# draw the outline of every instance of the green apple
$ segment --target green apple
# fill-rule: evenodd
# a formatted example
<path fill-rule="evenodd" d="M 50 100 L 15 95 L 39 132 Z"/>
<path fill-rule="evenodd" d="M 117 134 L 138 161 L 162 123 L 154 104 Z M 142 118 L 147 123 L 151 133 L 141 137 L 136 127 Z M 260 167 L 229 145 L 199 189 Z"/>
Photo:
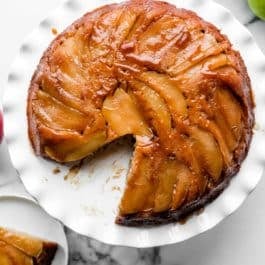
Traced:
<path fill-rule="evenodd" d="M 249 5 L 254 14 L 260 18 L 265 20 L 265 0 L 248 0 Z"/>

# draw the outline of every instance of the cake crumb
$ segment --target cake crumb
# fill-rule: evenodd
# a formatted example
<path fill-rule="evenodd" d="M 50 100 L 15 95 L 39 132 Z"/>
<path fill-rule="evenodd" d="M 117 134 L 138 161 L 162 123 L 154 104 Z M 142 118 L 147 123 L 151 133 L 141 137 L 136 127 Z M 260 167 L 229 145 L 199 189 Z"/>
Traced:
<path fill-rule="evenodd" d="M 61 171 L 59 167 L 57 167 L 53 169 L 53 174 L 59 174 Z"/>
<path fill-rule="evenodd" d="M 114 170 L 114 175 L 111 177 L 114 179 L 120 178 L 122 173 L 122 172 L 126 169 L 117 164 L 117 160 L 115 160 L 114 162 L 113 160 L 112 167 L 113 172 Z"/>
<path fill-rule="evenodd" d="M 257 123 L 255 123 L 254 126 L 254 130 L 258 130 L 257 131 L 261 129 L 261 126 Z"/>
<path fill-rule="evenodd" d="M 115 170 L 113 177 L 112 175 L 113 179 L 115 179 L 120 178 L 122 173 L 125 169 L 123 168 L 117 168 L 116 171 Z"/>
<path fill-rule="evenodd" d="M 81 206 L 83 210 L 87 216 L 100 216 L 105 215 L 103 214 L 105 213 L 100 210 L 94 207 L 83 205 L 81 205 Z"/>
<path fill-rule="evenodd" d="M 53 27 L 51 30 L 53 35 L 57 35 L 58 34 L 58 30 L 57 29 Z"/>
<path fill-rule="evenodd" d="M 205 208 L 203 207 L 202 207 L 196 211 L 195 214 L 198 215 L 202 214 L 203 213 Z"/>
<path fill-rule="evenodd" d="M 186 216 L 188 217 L 184 217 L 179 220 L 179 224 L 184 225 L 185 225 L 190 217 L 191 216 Z"/>
<path fill-rule="evenodd" d="M 48 178 L 47 177 L 43 177 L 42 180 L 44 182 L 48 182 Z"/>
<path fill-rule="evenodd" d="M 92 173 L 93 174 L 95 170 L 95 165 L 89 165 L 88 172 L 89 173 L 89 177 L 91 177 Z"/>
<path fill-rule="evenodd" d="M 120 187 L 118 186 L 113 186 L 112 189 L 112 191 L 121 191 Z"/>
<path fill-rule="evenodd" d="M 72 180 L 76 177 L 80 170 L 82 166 L 83 162 L 83 160 L 81 160 L 78 164 L 74 165 L 69 169 L 68 173 L 64 176 L 64 180 Z"/>

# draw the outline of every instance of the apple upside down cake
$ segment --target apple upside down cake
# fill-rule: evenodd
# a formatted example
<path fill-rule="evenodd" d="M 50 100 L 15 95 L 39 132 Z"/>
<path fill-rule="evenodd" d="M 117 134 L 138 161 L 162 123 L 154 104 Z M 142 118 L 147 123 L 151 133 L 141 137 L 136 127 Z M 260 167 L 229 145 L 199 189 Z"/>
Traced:
<path fill-rule="evenodd" d="M 52 242 L 48 242 L 28 235 L 12 231 L 0 227 L 0 264 L 3 265 L 51 265 L 53 259 L 57 250 L 57 244 Z"/>
<path fill-rule="evenodd" d="M 102 146 L 126 135 L 132 135 L 135 140 L 135 148 L 120 205 L 116 223 L 128 226 L 158 224 L 176 221 L 202 207 L 217 197 L 228 184 L 231 177 L 237 173 L 248 151 L 251 139 L 254 120 L 253 110 L 254 106 L 249 78 L 243 61 L 239 53 L 233 49 L 229 40 L 215 26 L 206 22 L 191 11 L 181 9 L 164 2 L 149 0 L 133 0 L 123 3 L 104 6 L 85 15 L 70 26 L 54 40 L 44 54 L 33 77 L 29 90 L 27 108 L 29 135 L 35 154 L 60 162 L 66 162 L 79 160 L 93 153 Z"/>

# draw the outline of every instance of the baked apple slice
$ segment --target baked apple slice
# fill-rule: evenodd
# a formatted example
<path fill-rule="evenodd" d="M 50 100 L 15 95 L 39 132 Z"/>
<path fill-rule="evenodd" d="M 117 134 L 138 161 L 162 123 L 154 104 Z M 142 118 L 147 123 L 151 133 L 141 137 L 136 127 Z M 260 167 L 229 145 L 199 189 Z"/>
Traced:
<path fill-rule="evenodd" d="M 171 208 L 172 204 L 172 195 L 176 181 L 177 181 L 179 168 L 181 163 L 174 158 L 172 159 L 168 158 L 165 157 L 164 161 L 161 164 L 158 174 L 158 186 L 155 195 L 153 212 L 162 212 L 167 210 Z"/>
<path fill-rule="evenodd" d="M 230 150 L 231 153 L 236 147 L 238 143 L 234 134 L 231 128 L 225 119 L 219 108 L 218 107 L 215 111 L 215 122 L 218 127 L 219 127 L 225 141 L 229 150 Z"/>
<path fill-rule="evenodd" d="M 105 120 L 99 111 L 96 116 L 96 120 L 92 119 L 77 110 L 68 107 L 46 93 L 40 90 L 38 92 L 38 99 L 34 100 L 32 103 L 35 114 L 41 124 L 37 124 L 39 131 L 39 135 L 41 136 L 44 147 L 43 147 L 46 154 L 57 161 L 62 161 L 67 162 L 80 159 L 88 155 L 93 152 L 101 146 L 105 144 L 106 140 L 106 135 Z"/>
<path fill-rule="evenodd" d="M 42 74 L 42 79 L 40 87 L 42 91 L 48 94 L 65 105 L 71 108 L 81 112 L 85 114 L 89 117 L 93 116 L 96 111 L 94 104 L 92 104 L 91 98 L 86 98 L 78 97 L 80 92 L 74 93 L 68 91 L 74 91 L 78 87 L 82 86 L 83 87 L 85 86 L 73 78 L 70 77 L 64 73 L 57 73 L 57 78 L 54 78 L 50 72 L 47 71 Z M 85 91 L 82 88 L 81 91 Z"/>
<path fill-rule="evenodd" d="M 178 89 L 176 84 L 165 75 L 153 71 L 151 72 L 145 72 L 141 74 L 140 79 L 157 92 L 166 102 L 172 116 L 173 120 L 177 121 L 186 117 L 187 115 L 187 104 L 183 95 L 179 89 Z"/>
<path fill-rule="evenodd" d="M 238 141 L 240 137 L 243 128 L 242 127 L 242 112 L 240 104 L 230 92 L 226 89 L 219 88 L 216 92 L 216 100 L 218 103 L 219 108 L 222 113 L 232 132 L 237 140 Z"/>
<path fill-rule="evenodd" d="M 120 137 L 128 134 L 151 137 L 152 133 L 150 129 L 146 123 L 142 115 L 137 106 L 131 97 L 123 89 L 119 88 L 115 92 L 113 96 L 111 95 L 106 98 L 103 104 L 102 111 L 103 115 L 111 129 L 118 137 Z"/>
<path fill-rule="evenodd" d="M 16 248 L 0 240 L 0 264 L 3 265 L 34 265 L 32 258 L 28 256 L 27 255 Z"/>
<path fill-rule="evenodd" d="M 101 129 L 97 130 L 87 128 L 82 135 L 76 132 L 66 131 L 57 131 L 43 125 L 39 126 L 39 133 L 42 138 L 43 142 L 43 146 L 45 155 L 57 161 L 62 162 L 69 162 L 79 160 L 89 155 L 107 143 L 107 132 Z"/>
<path fill-rule="evenodd" d="M 161 97 L 152 89 L 148 86 L 141 82 L 134 80 L 129 83 L 136 98 L 140 107 L 144 110 L 143 114 L 146 119 L 152 126 L 156 132 L 160 137 L 161 143 L 166 144 L 168 140 L 168 137 L 171 133 L 171 116 L 169 111 L 165 103 Z"/>
<path fill-rule="evenodd" d="M 57 249 L 57 244 L 52 242 L 48 242 L 41 239 L 30 236 L 25 234 L 12 231 L 2 228 L 0 228 L 0 264 L 3 265 L 51 265 L 53 259 Z"/>
<path fill-rule="evenodd" d="M 57 73 L 61 75 L 58 79 L 64 90 L 78 98 L 82 98 L 82 84 L 86 83 L 87 76 L 86 78 L 86 73 L 83 67 L 81 67 L 83 59 L 82 60 L 83 54 L 88 54 L 88 48 L 84 39 L 77 33 L 75 37 L 71 37 L 64 40 L 64 41 L 55 51 L 52 58 L 50 58 L 51 64 L 52 65 L 50 69 L 51 73 Z"/>
<path fill-rule="evenodd" d="M 59 130 L 69 130 L 76 131 L 82 133 L 88 125 L 93 123 L 93 120 L 89 120 L 89 116 L 65 105 L 45 92 L 39 90 L 37 94 L 38 98 L 32 102 L 34 112 L 40 121 L 48 127 Z"/>
<path fill-rule="evenodd" d="M 220 54 L 223 51 L 228 48 L 228 47 L 227 43 L 217 43 L 215 38 L 211 35 L 206 33 L 200 38 L 191 43 L 183 50 L 182 50 L 177 54 L 175 64 L 168 69 L 166 69 L 167 73 L 171 75 L 172 76 L 176 76 L 180 74 L 181 74 L 202 61 L 211 56 Z"/>
<path fill-rule="evenodd" d="M 155 143 L 151 143 L 146 145 L 145 143 L 137 142 L 132 160 L 131 167 L 127 177 L 127 181 L 125 190 L 119 206 L 120 215 L 125 215 L 132 214 L 136 213 L 140 211 L 150 211 L 154 208 L 155 192 L 156 188 L 158 184 L 158 178 L 157 173 L 164 158 L 164 156 L 159 149 L 159 145 Z"/>
<path fill-rule="evenodd" d="M 218 146 L 213 136 L 209 133 L 198 128 L 194 127 L 193 126 L 190 130 L 191 139 L 193 142 L 193 148 L 201 165 L 208 173 L 213 179 L 213 180 L 217 182 L 220 178 L 223 167 L 223 162 L 222 155 Z"/>
<path fill-rule="evenodd" d="M 175 210 L 180 208 L 185 204 L 192 202 L 195 200 L 200 198 L 205 192 L 207 186 L 208 180 L 206 176 L 192 172 L 185 164 L 179 164 L 177 172 L 176 170 L 177 175 L 177 179 L 173 189 L 171 210 Z"/>
<path fill-rule="evenodd" d="M 172 195 L 172 209 L 177 209 L 181 207 L 183 205 L 187 198 L 189 191 L 189 186 L 191 173 L 188 168 L 184 165 L 180 165 L 177 172 L 177 180 L 175 184 L 174 183 L 174 187 Z"/>

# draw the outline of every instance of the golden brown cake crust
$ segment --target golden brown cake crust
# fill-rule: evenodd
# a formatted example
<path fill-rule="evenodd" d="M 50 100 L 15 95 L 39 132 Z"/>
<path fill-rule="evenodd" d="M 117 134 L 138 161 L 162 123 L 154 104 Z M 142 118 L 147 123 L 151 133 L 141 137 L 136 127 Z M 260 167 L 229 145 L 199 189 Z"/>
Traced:
<path fill-rule="evenodd" d="M 50 242 L 43 242 L 43 246 L 42 251 L 39 256 L 35 257 L 34 260 L 34 265 L 51 265 L 56 253 L 58 246 L 56 243 Z"/>
<path fill-rule="evenodd" d="M 27 112 L 28 118 L 29 137 L 36 154 L 59 161 L 70 161 L 95 151 L 101 146 L 127 133 L 124 128 L 108 129 L 106 119 L 112 119 L 107 107 L 112 107 L 112 98 L 122 98 L 132 104 L 129 98 L 121 91 L 125 91 L 138 104 L 133 117 L 140 117 L 136 112 L 147 104 L 143 95 L 149 88 L 157 85 L 152 80 L 162 78 L 170 83 L 174 82 L 179 87 L 187 102 L 188 122 L 184 119 L 174 120 L 173 113 L 170 121 L 183 130 L 183 137 L 195 135 L 193 141 L 197 140 L 196 136 L 205 137 L 211 142 L 212 137 L 204 132 L 209 130 L 214 136 L 214 141 L 219 147 L 215 154 L 223 153 L 214 169 L 205 162 L 203 174 L 200 168 L 197 172 L 195 164 L 187 165 L 192 174 L 190 178 L 197 174 L 202 175 L 207 181 L 194 179 L 201 190 L 187 195 L 185 201 L 175 202 L 177 209 L 170 208 L 165 210 L 159 206 L 156 212 L 154 202 L 146 201 L 146 206 L 139 211 L 127 204 L 130 196 L 129 188 L 136 190 L 131 171 L 125 193 L 120 206 L 120 213 L 116 220 L 118 224 L 131 226 L 160 224 L 177 221 L 203 207 L 217 197 L 229 183 L 230 179 L 239 171 L 242 162 L 246 156 L 251 142 L 254 119 L 253 109 L 254 105 L 248 73 L 239 52 L 233 50 L 228 38 L 213 25 L 204 21 L 193 12 L 178 8 L 165 2 L 146 0 L 135 0 L 123 3 L 105 6 L 86 14 L 69 27 L 54 40 L 44 54 L 32 79 L 29 91 Z M 186 161 L 169 143 L 163 139 L 164 124 L 152 123 L 152 119 L 146 114 L 141 122 L 144 126 L 135 130 L 135 124 L 130 125 L 127 134 L 147 136 L 151 139 L 152 144 L 142 147 L 137 138 L 136 157 L 145 154 L 150 157 L 161 152 L 156 159 L 158 165 L 163 158 L 171 160 L 172 155 L 179 161 Z M 196 116 L 192 109 L 193 99 L 192 85 L 201 91 L 203 96 L 212 98 L 208 101 L 209 105 L 217 89 L 221 94 L 221 98 L 230 99 L 235 110 L 240 112 L 240 126 L 234 130 L 232 121 L 226 121 L 226 125 L 231 124 L 231 131 L 223 127 L 222 114 L 216 118 L 209 108 L 200 116 Z M 71 52 L 74 50 L 70 41 L 73 37 L 82 44 L 88 40 L 92 49 L 80 46 L 84 53 L 89 53 L 88 59 L 83 57 L 77 64 L 81 62 L 86 75 L 96 76 L 81 84 L 86 87 L 93 86 L 92 90 L 83 88 L 81 95 L 78 90 L 74 96 L 61 93 L 62 87 L 69 92 L 66 87 L 65 73 L 76 81 L 84 72 L 76 73 L 74 67 L 69 70 L 65 62 L 72 63 L 67 54 L 61 47 Z M 42 110 L 49 106 L 45 101 L 62 106 L 56 100 L 48 98 L 51 96 L 70 107 L 69 113 L 81 121 L 77 124 L 72 123 L 65 125 L 58 121 L 55 129 L 50 127 L 50 121 L 41 114 L 40 105 Z M 65 143 L 71 141 L 78 147 L 80 135 L 85 135 L 88 127 L 88 139 L 93 135 L 98 135 L 99 143 L 93 146 L 84 147 L 84 153 L 78 156 L 75 149 L 65 149 Z M 158 35 L 154 25 L 161 20 L 161 25 L 168 23 L 169 30 L 162 39 L 150 39 L 148 34 Z M 128 24 L 133 21 L 130 30 L 124 39 L 120 37 L 125 31 L 116 32 L 120 29 L 117 22 L 124 18 Z M 187 51 L 182 54 L 184 61 L 171 62 L 175 54 L 179 55 L 182 49 Z M 206 121 L 202 121 L 205 113 L 213 116 L 214 122 L 209 125 Z M 106 27 L 110 31 L 116 29 L 108 40 L 104 39 Z M 157 188 L 159 180 L 155 177 L 149 184 Z M 148 134 L 145 122 L 152 127 L 152 138 Z M 148 199 L 157 196 L 145 189 Z M 170 37 L 174 28 L 170 23 L 176 23 L 174 39 Z M 227 137 L 225 142 L 218 136 L 219 132 Z M 183 86 L 184 75 L 191 76 Z M 102 50 L 94 48 L 97 43 L 103 46 Z M 123 18 L 125 9 L 131 17 Z M 200 46 L 192 46 L 197 40 L 201 41 Z M 159 168 L 151 174 L 159 175 Z M 78 31 L 85 28 L 80 37 Z M 192 51 L 192 59 L 186 54 Z M 172 186 L 174 195 L 178 190 Z M 157 86 L 156 92 L 163 93 Z M 137 172 L 137 164 L 132 167 Z M 94 117 L 87 120 L 86 115 Z M 215 108 L 217 103 L 209 106 Z M 49 95 L 41 94 L 42 90 Z M 78 51 L 74 54 L 79 58 Z M 164 40 L 163 47 L 159 46 Z M 92 121 L 93 126 L 87 125 Z M 115 39 L 122 39 L 120 43 Z M 72 108 L 79 112 L 72 112 Z M 147 30 L 154 31 L 149 34 Z M 114 19 L 108 14 L 113 14 Z M 186 91 L 186 86 L 191 89 Z M 234 117 L 235 122 L 239 117 Z M 177 134 L 172 134 L 174 139 Z M 152 75 L 154 71 L 158 75 Z M 56 149 L 51 149 L 56 145 Z"/>

